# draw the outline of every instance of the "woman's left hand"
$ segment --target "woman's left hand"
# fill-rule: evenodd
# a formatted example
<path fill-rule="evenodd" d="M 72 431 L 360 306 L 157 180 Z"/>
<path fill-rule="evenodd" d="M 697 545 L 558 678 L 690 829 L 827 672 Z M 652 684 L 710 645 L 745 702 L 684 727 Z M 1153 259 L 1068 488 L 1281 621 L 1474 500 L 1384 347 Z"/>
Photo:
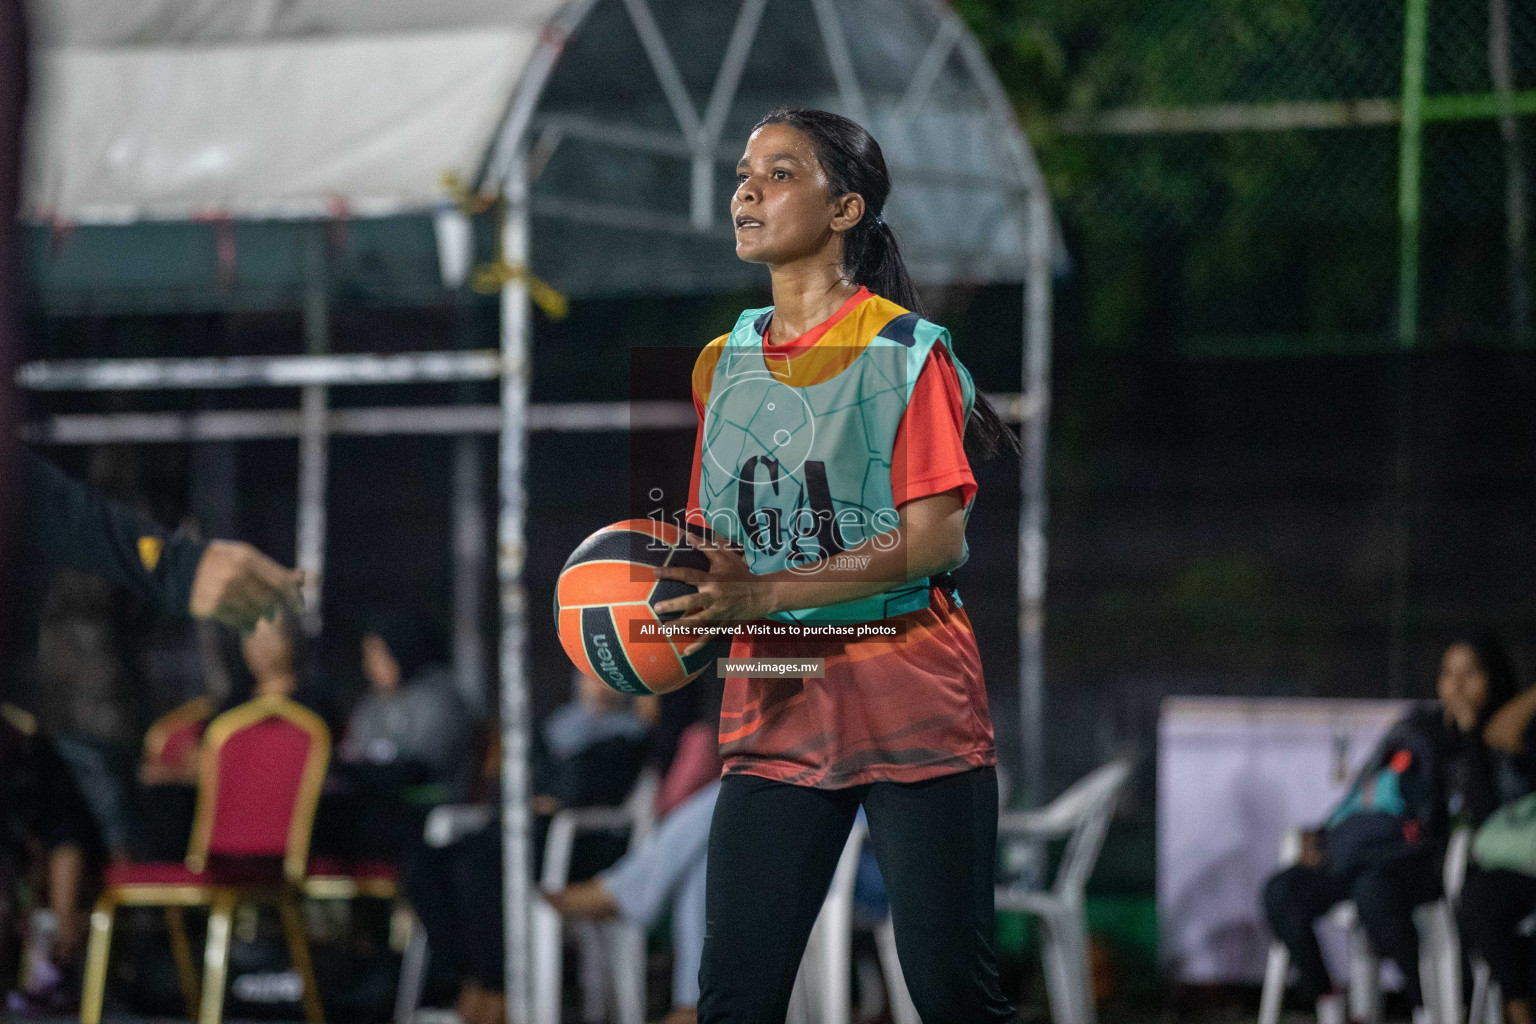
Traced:
<path fill-rule="evenodd" d="M 749 569 L 742 553 L 718 540 L 706 540 L 684 530 L 686 542 L 706 555 L 711 566 L 708 572 L 680 566 L 657 567 L 653 570 L 658 578 L 673 579 L 696 586 L 698 592 L 655 603 L 657 613 L 687 612 L 669 625 L 702 626 L 720 622 L 748 621 L 764 617 L 773 610 L 772 586 Z M 686 647 L 683 653 L 690 654 L 702 647 L 706 641 L 698 640 Z"/>

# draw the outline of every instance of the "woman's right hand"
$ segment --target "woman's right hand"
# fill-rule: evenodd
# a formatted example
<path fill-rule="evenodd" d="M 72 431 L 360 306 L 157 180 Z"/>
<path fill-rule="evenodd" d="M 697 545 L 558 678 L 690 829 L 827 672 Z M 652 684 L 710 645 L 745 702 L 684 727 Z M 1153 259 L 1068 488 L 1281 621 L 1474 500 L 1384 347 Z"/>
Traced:
<path fill-rule="evenodd" d="M 1301 848 L 1299 863 L 1303 866 L 1311 868 L 1321 867 L 1323 862 L 1323 848 L 1320 833 L 1316 830 L 1306 830 L 1301 833 Z"/>

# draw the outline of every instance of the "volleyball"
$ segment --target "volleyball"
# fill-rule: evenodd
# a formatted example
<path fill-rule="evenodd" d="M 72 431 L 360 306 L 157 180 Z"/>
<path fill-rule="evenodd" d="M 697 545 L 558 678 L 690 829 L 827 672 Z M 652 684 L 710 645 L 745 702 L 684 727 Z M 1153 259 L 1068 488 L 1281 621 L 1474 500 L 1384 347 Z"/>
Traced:
<path fill-rule="evenodd" d="M 642 695 L 669 691 L 684 685 L 715 659 L 729 654 L 730 639 L 713 640 L 689 656 L 681 652 L 693 642 L 693 637 L 668 637 L 661 629 L 663 623 L 680 617 L 679 613 L 657 613 L 654 604 L 697 591 L 692 585 L 674 580 L 652 578 L 651 568 L 676 565 L 708 572 L 708 557 L 688 544 L 681 529 L 669 523 L 647 519 L 630 519 L 606 526 L 583 540 L 567 559 L 557 582 L 554 611 L 561 644 L 577 668 L 625 694 Z"/>

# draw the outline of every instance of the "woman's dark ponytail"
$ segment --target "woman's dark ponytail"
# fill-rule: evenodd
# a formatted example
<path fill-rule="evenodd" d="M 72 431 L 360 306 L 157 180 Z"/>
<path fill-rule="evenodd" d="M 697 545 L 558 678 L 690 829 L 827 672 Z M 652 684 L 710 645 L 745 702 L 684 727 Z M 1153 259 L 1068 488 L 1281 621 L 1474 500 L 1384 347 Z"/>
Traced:
<path fill-rule="evenodd" d="M 971 417 L 967 422 L 963 442 L 968 459 L 974 462 L 985 462 L 1004 450 L 1016 456 L 1022 456 L 1022 444 L 1018 435 L 1011 426 L 1004 422 L 994 407 L 979 388 L 976 392 Z"/>
<path fill-rule="evenodd" d="M 866 212 L 865 219 L 849 231 L 845 243 L 845 265 L 852 281 L 909 310 L 922 314 L 921 300 L 909 275 L 893 232 L 880 214 Z"/>
<path fill-rule="evenodd" d="M 826 111 L 803 108 L 778 108 L 765 115 L 753 129 L 772 124 L 783 124 L 801 131 L 810 139 L 834 195 L 858 194 L 865 200 L 865 216 L 845 234 L 844 246 L 844 271 L 850 281 L 922 316 L 922 303 L 909 274 L 892 230 L 884 221 L 883 210 L 891 190 L 890 178 L 880 145 L 867 130 L 850 119 Z M 1004 423 L 986 396 L 977 389 L 972 413 L 965 426 L 964 445 L 968 458 L 974 462 L 986 461 L 1005 449 L 1016 455 L 1023 453 L 1019 437 L 1009 425 Z"/>

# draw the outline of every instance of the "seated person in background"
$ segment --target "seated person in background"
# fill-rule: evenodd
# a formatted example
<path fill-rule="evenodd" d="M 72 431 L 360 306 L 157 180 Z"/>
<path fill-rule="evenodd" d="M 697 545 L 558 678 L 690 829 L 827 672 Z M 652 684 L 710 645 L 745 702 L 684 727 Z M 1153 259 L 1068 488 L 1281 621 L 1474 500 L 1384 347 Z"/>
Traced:
<path fill-rule="evenodd" d="M 664 1024 L 689 1024 L 697 1019 L 699 972 L 703 948 L 708 837 L 723 766 L 718 750 L 718 724 L 722 686 L 711 671 L 708 677 L 662 697 L 664 719 L 671 719 L 669 704 L 686 700 L 695 719 L 677 734 L 674 751 L 658 790 L 655 811 L 659 824 L 634 851 L 588 881 L 578 881 L 557 892 L 544 894 L 551 906 L 570 919 L 600 921 L 618 917 L 649 930 L 670 910 L 674 951 L 671 1010 Z"/>
<path fill-rule="evenodd" d="M 574 698 L 552 712 L 535 735 L 532 810 L 535 815 L 534 846 L 536 876 L 541 869 L 543 849 L 551 817 L 563 808 L 621 805 L 633 788 L 644 765 L 649 731 L 658 716 L 657 697 L 634 698 L 615 691 L 600 681 L 573 668 L 571 679 Z M 591 835 L 580 837 L 572 856 L 571 879 L 586 879 L 624 853 L 625 840 L 618 836 Z"/>
<path fill-rule="evenodd" d="M 479 771 L 471 783 L 466 799 L 486 812 L 478 827 L 471 826 L 465 835 L 440 838 L 432 846 L 423 841 L 407 852 L 402 869 L 403 891 L 426 932 L 429 950 L 427 998 L 455 997 L 455 1008 L 463 1024 L 500 1024 L 505 1020 L 502 838 L 499 813 L 501 752 L 500 735 L 493 720 Z"/>
<path fill-rule="evenodd" d="M 435 783 L 451 789 L 448 799 L 461 799 L 472 768 L 468 748 L 475 721 L 457 690 L 446 657 L 446 643 L 425 618 L 399 613 L 378 613 L 369 618 L 361 644 L 362 672 L 370 688 L 349 717 L 345 739 L 338 752 L 342 762 L 394 767 L 414 782 Z"/>
<path fill-rule="evenodd" d="M 1262 900 L 1273 934 L 1288 947 L 1298 972 L 1297 993 L 1306 1001 L 1336 1000 L 1312 925 L 1336 903 L 1352 900 L 1374 951 L 1396 963 L 1405 980 L 1405 994 L 1416 1011 L 1423 1005 L 1419 982 L 1418 936 L 1412 917 L 1415 907 L 1441 897 L 1444 851 L 1454 819 L 1488 802 L 1480 787 L 1484 725 L 1514 694 L 1514 680 L 1502 656 L 1476 642 L 1457 642 L 1444 651 L 1437 680 L 1438 701 L 1417 706 L 1391 728 L 1322 828 L 1304 834 L 1300 862 L 1269 879 Z"/>
<path fill-rule="evenodd" d="M 468 1024 L 499 1024 L 505 1014 L 503 963 L 502 860 L 499 778 L 501 760 L 500 735 L 493 722 L 490 741 L 472 797 L 488 811 L 468 834 L 437 845 L 418 844 L 404 864 L 405 893 L 424 925 L 431 951 L 429 992 L 455 992 L 458 1015 Z M 649 721 L 655 718 L 657 698 L 633 699 L 617 693 L 595 679 L 572 672 L 574 699 L 552 713 L 535 735 L 533 794 L 530 803 L 536 820 L 532 848 L 538 877 L 551 816 L 568 807 L 620 805 L 633 789 L 644 762 Z M 587 878 L 622 855 L 628 840 L 614 833 L 581 835 L 572 850 L 571 878 Z"/>
<path fill-rule="evenodd" d="M 77 1003 L 79 961 L 85 935 L 86 917 L 80 902 L 88 865 L 104 860 L 104 845 L 92 815 L 73 774 L 31 715 L 9 704 L 0 705 L 0 833 L 5 846 L 0 852 L 0 875 L 9 891 L 12 879 L 11 865 L 25 865 L 32 879 L 31 892 L 47 894 L 32 910 L 26 925 L 18 991 L 10 993 L 6 1003 L 11 1012 L 69 1013 Z"/>
<path fill-rule="evenodd" d="M 295 618 L 285 613 L 259 622 L 249 633 L 239 636 L 240 659 L 245 670 L 232 673 L 233 689 L 219 713 L 261 696 L 287 697 L 320 713 L 324 704 L 311 680 L 306 640 Z M 185 856 L 195 807 L 199 757 L 191 756 L 166 762 L 146 760 L 139 772 L 138 812 L 139 826 L 134 858 L 146 861 L 179 861 Z"/>
<path fill-rule="evenodd" d="M 1487 961 L 1492 977 L 1501 987 L 1509 1024 L 1532 1024 L 1532 973 L 1536 968 L 1536 942 L 1521 929 L 1522 922 L 1536 911 L 1536 876 L 1503 868 L 1481 868 L 1471 863 L 1460 896 L 1458 916 L 1464 950 Z M 1486 785 L 1489 798 L 1468 823 L 1476 827 L 1491 810 L 1530 794 L 1536 787 L 1536 687 L 1522 692 L 1490 719 L 1484 732 L 1488 755 Z M 1530 836 L 1536 842 L 1536 828 Z"/>
<path fill-rule="evenodd" d="M 316 844 L 334 854 L 361 859 L 397 860 L 406 849 L 418 842 L 426 806 L 463 800 L 473 767 L 474 718 L 457 689 L 446 661 L 446 642 L 424 617 L 392 612 L 370 615 L 361 643 L 361 667 L 369 689 L 350 715 L 333 767 L 336 785 L 321 809 Z"/>

